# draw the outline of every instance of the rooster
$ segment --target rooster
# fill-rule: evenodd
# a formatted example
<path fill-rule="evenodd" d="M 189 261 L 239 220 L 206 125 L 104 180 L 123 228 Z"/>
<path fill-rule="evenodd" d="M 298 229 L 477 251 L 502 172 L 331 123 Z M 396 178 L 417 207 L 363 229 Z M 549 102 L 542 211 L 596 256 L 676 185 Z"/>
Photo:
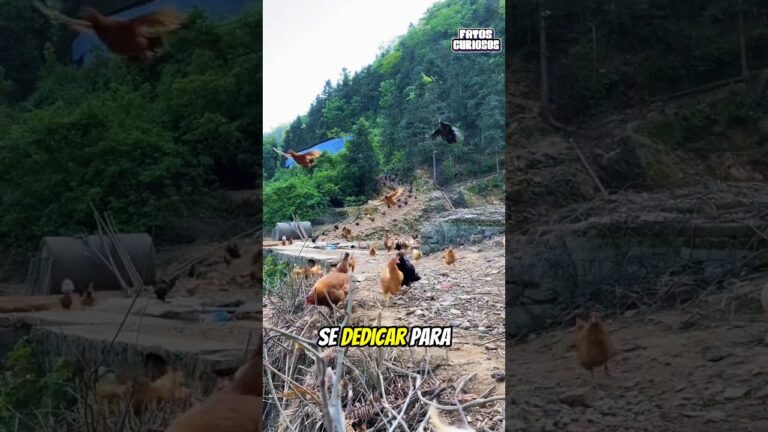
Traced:
<path fill-rule="evenodd" d="M 397 253 L 398 260 L 397 265 L 398 270 L 400 270 L 403 275 L 403 279 L 400 286 L 409 286 L 414 283 L 420 280 L 421 278 L 416 272 L 416 270 L 412 263 L 409 261 L 404 252 L 401 251 Z"/>
<path fill-rule="evenodd" d="M 72 303 L 72 299 L 71 295 L 75 289 L 74 285 L 70 279 L 65 278 L 61 285 L 61 290 L 63 294 L 62 298 L 60 300 L 61 307 L 67 310 L 71 308 Z"/>
<path fill-rule="evenodd" d="M 404 277 L 403 273 L 398 268 L 398 257 L 393 257 L 388 262 L 386 266 L 383 270 L 380 277 L 380 285 L 385 298 L 385 307 L 388 306 L 390 296 L 398 293 L 402 284 Z"/>
<path fill-rule="evenodd" d="M 167 34 L 180 28 L 184 25 L 186 19 L 182 14 L 170 9 L 161 10 L 129 19 L 121 19 L 104 16 L 93 8 L 85 8 L 83 19 L 75 19 L 62 14 L 46 6 L 39 1 L 34 1 L 33 5 L 55 22 L 64 23 L 74 30 L 82 33 L 87 32 L 94 32 L 110 51 L 117 55 L 125 57 L 134 62 L 145 63 L 163 52 L 165 47 L 163 37 Z"/>
<path fill-rule="evenodd" d="M 431 134 L 430 138 L 433 140 L 439 137 L 443 139 L 449 143 L 456 143 L 457 141 L 462 139 L 462 135 L 459 129 L 448 123 L 439 120 L 438 128 Z"/>
<path fill-rule="evenodd" d="M 608 368 L 608 361 L 614 357 L 617 353 L 616 349 L 607 330 L 597 314 L 593 312 L 590 316 L 590 320 L 586 323 L 578 319 L 576 323 L 576 329 L 577 333 L 576 338 L 577 356 L 580 365 L 591 373 L 593 388 L 595 385 L 593 368 L 603 366 L 606 374 L 609 375 Z"/>
<path fill-rule="evenodd" d="M 273 150 L 279 154 L 287 158 L 291 158 L 299 165 L 309 168 L 313 167 L 316 163 L 316 159 L 322 155 L 322 151 L 315 150 L 302 154 L 297 153 L 291 149 L 286 153 L 279 150 L 273 147 Z"/>

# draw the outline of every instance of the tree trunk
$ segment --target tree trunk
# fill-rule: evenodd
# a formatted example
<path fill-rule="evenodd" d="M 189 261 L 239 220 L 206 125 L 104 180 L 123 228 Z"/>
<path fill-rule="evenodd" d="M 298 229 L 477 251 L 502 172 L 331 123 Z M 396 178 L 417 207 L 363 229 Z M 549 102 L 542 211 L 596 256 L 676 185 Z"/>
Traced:
<path fill-rule="evenodd" d="M 747 61 L 746 44 L 745 32 L 744 19 L 743 1 L 739 0 L 739 8 L 738 12 L 739 20 L 739 34 L 741 69 L 742 75 L 745 85 L 749 84 L 747 79 L 749 73 Z"/>
<path fill-rule="evenodd" d="M 551 117 L 549 106 L 549 87 L 548 64 L 547 39 L 546 34 L 546 14 L 548 13 L 545 6 L 545 0 L 539 0 L 539 12 L 540 18 L 539 22 L 540 50 L 540 67 L 541 71 L 540 94 L 541 96 L 539 110 L 540 114 L 545 120 L 549 121 Z"/>

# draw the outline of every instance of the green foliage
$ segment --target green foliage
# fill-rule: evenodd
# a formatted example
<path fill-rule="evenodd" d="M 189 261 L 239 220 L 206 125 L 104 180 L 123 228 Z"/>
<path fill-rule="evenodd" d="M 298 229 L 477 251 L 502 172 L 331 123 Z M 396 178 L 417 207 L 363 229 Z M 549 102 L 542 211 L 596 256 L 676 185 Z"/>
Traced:
<path fill-rule="evenodd" d="M 112 214 L 121 229 L 161 233 L 193 211 L 199 214 L 215 209 L 215 191 L 220 188 L 239 189 L 253 188 L 258 180 L 256 173 L 261 162 L 269 162 L 275 172 L 275 158 L 266 160 L 253 145 L 253 136 L 261 132 L 261 7 L 228 22 L 210 22 L 199 9 L 189 16 L 189 25 L 170 38 L 170 51 L 155 63 L 138 66 L 114 56 L 98 56 L 85 67 L 73 66 L 55 56 L 55 33 L 26 31 L 32 23 L 46 31 L 48 21 L 27 2 L 12 0 L 0 6 L 0 30 L 9 25 L 15 34 L 25 30 L 24 39 L 9 47 L 14 61 L 4 61 L 6 39 L 0 40 L 0 60 L 6 75 L 0 74 L 0 209 L 0 246 L 31 248 L 45 235 L 86 233 L 94 228 L 89 203 Z M 30 23 L 14 25 L 8 21 L 24 15 L 31 10 Z M 23 96 L 22 104 L 14 102 Z"/>
<path fill-rule="evenodd" d="M 672 2 L 657 0 L 626 2 L 547 0 L 544 6 L 549 13 L 547 20 L 547 41 L 551 94 L 556 102 L 559 118 L 578 117 L 594 111 L 626 107 L 650 98 L 691 89 L 708 83 L 741 75 L 738 9 L 743 4 L 748 63 L 752 69 L 762 68 L 768 58 L 762 14 L 766 2 L 760 0 L 702 0 L 694 2 Z M 509 3 L 508 15 L 511 23 L 507 52 L 515 52 L 516 61 L 539 68 L 539 23 L 541 2 L 537 0 L 521 0 Z M 533 85 L 538 86 L 538 74 L 532 74 L 529 79 Z"/>
<path fill-rule="evenodd" d="M 329 209 L 328 200 L 319 192 L 316 184 L 309 176 L 301 174 L 289 177 L 281 181 L 272 182 L 265 185 L 263 194 L 264 204 L 264 223 L 266 227 L 282 221 L 292 221 L 294 215 L 301 220 L 313 220 L 325 214 Z"/>
<path fill-rule="evenodd" d="M 275 260 L 273 256 L 269 254 L 264 261 L 263 274 L 264 289 L 268 292 L 275 291 L 279 286 L 281 282 L 289 276 L 290 272 L 289 266 L 287 262 Z"/>
<path fill-rule="evenodd" d="M 46 429 L 49 422 L 58 423 L 76 405 L 74 375 L 72 366 L 69 362 L 60 359 L 55 361 L 48 371 L 40 361 L 39 353 L 36 352 L 22 339 L 9 354 L 0 377 L 0 426 L 19 425 L 17 428 L 7 430 L 27 431 L 31 432 Z"/>

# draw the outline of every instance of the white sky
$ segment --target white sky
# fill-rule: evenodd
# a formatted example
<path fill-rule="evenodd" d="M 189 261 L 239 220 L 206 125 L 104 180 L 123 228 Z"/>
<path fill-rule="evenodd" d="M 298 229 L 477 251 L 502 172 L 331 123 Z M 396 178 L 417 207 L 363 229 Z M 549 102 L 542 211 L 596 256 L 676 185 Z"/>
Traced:
<path fill-rule="evenodd" d="M 267 132 L 284 123 L 291 122 L 299 115 L 305 114 L 313 100 L 322 90 L 325 81 L 329 79 L 335 84 L 344 66 L 353 74 L 374 61 L 382 45 L 407 32 L 410 23 L 416 24 L 426 11 L 437 0 L 265 0 L 263 4 L 264 20 L 264 58 L 263 73 L 264 99 L 263 130 Z"/>

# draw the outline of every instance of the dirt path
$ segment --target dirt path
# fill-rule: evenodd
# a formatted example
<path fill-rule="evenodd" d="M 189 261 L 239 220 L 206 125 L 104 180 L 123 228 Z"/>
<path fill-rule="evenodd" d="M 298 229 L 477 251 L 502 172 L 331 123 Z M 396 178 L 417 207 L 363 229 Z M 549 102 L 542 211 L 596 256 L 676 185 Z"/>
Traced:
<path fill-rule="evenodd" d="M 709 431 L 768 431 L 768 320 L 759 310 L 758 289 L 766 280 L 745 283 L 740 290 L 750 293 L 733 304 L 728 296 L 713 298 L 706 313 L 691 320 L 691 314 L 676 310 L 622 317 L 606 321 L 621 352 L 611 365 L 612 378 L 596 372 L 598 390 L 589 391 L 589 374 L 578 366 L 573 349 L 573 329 L 551 331 L 510 348 L 509 358 L 511 375 L 507 395 L 512 401 L 508 408 L 507 430 L 544 431 Z"/>

